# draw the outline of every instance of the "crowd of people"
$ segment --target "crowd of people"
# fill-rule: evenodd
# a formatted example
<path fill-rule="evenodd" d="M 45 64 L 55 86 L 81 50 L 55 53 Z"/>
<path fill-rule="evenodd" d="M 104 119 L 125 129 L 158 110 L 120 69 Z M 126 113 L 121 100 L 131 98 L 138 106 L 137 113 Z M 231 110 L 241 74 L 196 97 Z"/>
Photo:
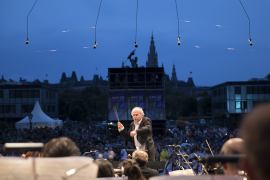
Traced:
<path fill-rule="evenodd" d="M 127 153 L 124 149 L 134 149 L 133 145 L 130 141 L 126 142 L 124 138 L 117 132 L 111 131 L 106 132 L 105 127 L 78 125 L 73 127 L 65 125 L 61 127 L 57 127 L 54 129 L 46 127 L 42 128 L 37 128 L 32 131 L 25 129 L 5 129 L 0 131 L 0 146 L 8 142 L 39 142 L 46 143 L 53 138 L 64 137 L 68 137 L 74 141 L 79 148 L 81 156 L 88 151 L 98 150 L 94 157 L 96 159 L 102 156 L 104 158 L 119 161 L 127 159 Z M 182 153 L 187 154 L 197 153 L 199 156 L 203 157 L 208 154 L 211 154 L 205 140 L 208 141 L 213 153 L 218 154 L 222 146 L 225 141 L 232 137 L 238 137 L 238 130 L 231 131 L 224 128 L 218 128 L 203 126 L 204 127 L 186 126 L 185 129 L 180 129 L 176 127 L 172 129 L 167 129 L 165 135 L 153 136 L 156 149 L 156 161 L 164 160 L 170 157 L 164 158 L 161 153 L 165 148 L 170 154 L 170 149 L 167 145 L 181 145 Z M 19 156 L 28 152 L 16 152 L 8 153 L 0 152 L 4 156 Z"/>

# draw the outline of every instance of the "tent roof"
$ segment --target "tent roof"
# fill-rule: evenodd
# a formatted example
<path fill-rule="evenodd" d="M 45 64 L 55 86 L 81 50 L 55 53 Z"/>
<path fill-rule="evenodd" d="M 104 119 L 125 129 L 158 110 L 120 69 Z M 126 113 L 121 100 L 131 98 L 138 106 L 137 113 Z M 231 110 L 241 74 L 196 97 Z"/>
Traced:
<path fill-rule="evenodd" d="M 25 118 L 17 122 L 16 124 L 19 123 L 19 124 L 22 123 L 30 123 L 28 116 L 25 117 Z"/>
<path fill-rule="evenodd" d="M 32 123 L 39 122 L 51 122 L 55 123 L 56 121 L 52 119 L 44 113 L 41 109 L 38 101 L 37 101 L 33 110 L 31 113 L 33 115 L 32 122 Z"/>

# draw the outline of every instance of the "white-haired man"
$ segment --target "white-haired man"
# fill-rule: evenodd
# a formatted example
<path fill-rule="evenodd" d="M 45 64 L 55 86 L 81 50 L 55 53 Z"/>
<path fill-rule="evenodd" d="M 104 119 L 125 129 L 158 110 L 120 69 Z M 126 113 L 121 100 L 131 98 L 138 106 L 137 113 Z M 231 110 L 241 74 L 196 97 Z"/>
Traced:
<path fill-rule="evenodd" d="M 150 162 L 151 161 L 155 161 L 155 149 L 154 142 L 152 136 L 152 123 L 150 119 L 146 117 L 144 117 L 144 113 L 142 108 L 138 107 L 135 107 L 131 112 L 134 121 L 131 123 L 129 131 L 125 130 L 123 125 L 119 122 L 118 123 L 118 128 L 121 135 L 128 141 L 132 141 L 134 144 L 137 150 L 148 150 L 148 154 Z"/>

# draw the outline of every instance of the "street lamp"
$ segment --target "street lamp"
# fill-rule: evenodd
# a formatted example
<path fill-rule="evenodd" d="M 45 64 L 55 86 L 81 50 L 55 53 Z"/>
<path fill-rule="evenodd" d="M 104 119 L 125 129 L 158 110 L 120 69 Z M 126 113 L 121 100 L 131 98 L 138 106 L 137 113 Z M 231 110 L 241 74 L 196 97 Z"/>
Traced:
<path fill-rule="evenodd" d="M 28 115 L 28 116 L 30 123 L 30 130 L 32 130 L 32 120 L 33 116 L 30 112 Z"/>
<path fill-rule="evenodd" d="M 10 129 L 11 127 L 11 118 L 13 114 L 13 112 L 11 111 L 9 112 L 10 122 Z"/>

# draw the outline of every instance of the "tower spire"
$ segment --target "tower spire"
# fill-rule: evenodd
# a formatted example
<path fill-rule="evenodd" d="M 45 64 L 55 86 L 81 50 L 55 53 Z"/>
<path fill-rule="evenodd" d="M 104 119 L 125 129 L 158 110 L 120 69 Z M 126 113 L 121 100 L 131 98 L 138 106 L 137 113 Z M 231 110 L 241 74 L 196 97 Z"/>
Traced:
<path fill-rule="evenodd" d="M 155 48 L 153 33 L 153 30 L 152 33 L 150 45 L 150 51 L 148 53 L 148 60 L 146 62 L 146 67 L 158 67 L 158 56 L 156 51 Z"/>

